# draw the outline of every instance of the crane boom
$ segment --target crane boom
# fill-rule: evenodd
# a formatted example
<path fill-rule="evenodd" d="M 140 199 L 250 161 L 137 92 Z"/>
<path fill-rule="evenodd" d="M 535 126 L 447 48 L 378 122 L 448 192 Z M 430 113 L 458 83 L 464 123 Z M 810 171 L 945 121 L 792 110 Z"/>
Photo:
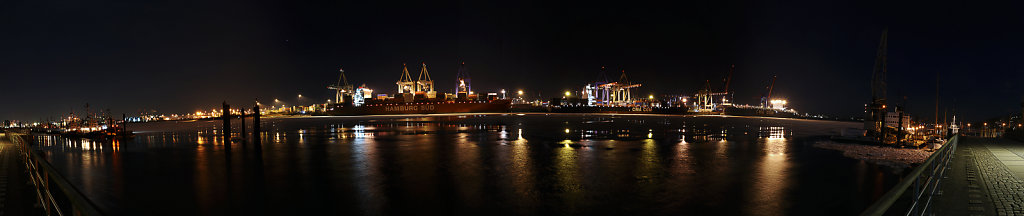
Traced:
<path fill-rule="evenodd" d="M 731 84 L 731 79 L 733 75 L 735 67 L 735 65 L 731 65 L 730 70 L 726 78 L 725 79 L 724 88 L 723 92 L 726 93 L 728 93 L 730 82 Z"/>
<path fill-rule="evenodd" d="M 767 101 L 771 101 L 772 100 L 771 98 L 775 82 L 775 81 L 777 77 L 776 75 L 773 75 L 771 83 L 769 86 L 768 93 Z"/>

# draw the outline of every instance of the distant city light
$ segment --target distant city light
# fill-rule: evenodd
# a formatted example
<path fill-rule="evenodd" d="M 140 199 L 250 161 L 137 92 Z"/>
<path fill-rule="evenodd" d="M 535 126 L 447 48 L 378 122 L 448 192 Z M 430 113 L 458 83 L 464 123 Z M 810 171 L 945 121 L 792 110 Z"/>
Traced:
<path fill-rule="evenodd" d="M 518 90 L 517 94 L 519 95 L 523 95 L 523 90 Z"/>
<path fill-rule="evenodd" d="M 564 94 L 566 95 L 564 96 L 570 96 L 571 94 L 571 92 L 570 91 L 566 91 Z"/>

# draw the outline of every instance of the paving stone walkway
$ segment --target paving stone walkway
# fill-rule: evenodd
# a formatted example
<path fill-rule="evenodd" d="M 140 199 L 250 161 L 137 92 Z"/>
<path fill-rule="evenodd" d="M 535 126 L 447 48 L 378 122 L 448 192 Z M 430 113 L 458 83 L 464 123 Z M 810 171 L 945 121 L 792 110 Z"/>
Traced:
<path fill-rule="evenodd" d="M 935 215 L 1017 215 L 1024 216 L 1024 143 L 1005 139 L 996 139 L 969 137 L 961 137 L 958 144 L 958 148 L 946 179 L 941 186 L 942 194 L 935 199 Z"/>

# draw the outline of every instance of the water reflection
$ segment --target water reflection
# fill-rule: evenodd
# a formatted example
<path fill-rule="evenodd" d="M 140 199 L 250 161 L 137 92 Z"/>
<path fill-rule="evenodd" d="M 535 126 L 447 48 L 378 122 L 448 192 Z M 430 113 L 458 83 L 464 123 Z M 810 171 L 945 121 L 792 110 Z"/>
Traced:
<path fill-rule="evenodd" d="M 754 206 L 745 214 L 752 215 L 774 215 L 778 214 L 782 215 L 786 214 L 785 210 L 789 208 L 789 203 L 783 202 L 779 202 L 779 200 L 786 200 L 785 190 L 793 186 L 793 178 L 790 177 L 790 160 L 786 159 L 787 144 L 781 135 L 784 130 L 782 127 L 769 127 L 769 138 L 762 138 L 764 156 L 761 157 L 755 178 L 750 206 Z"/>
<path fill-rule="evenodd" d="M 123 142 L 81 140 L 49 135 L 36 136 L 41 148 L 53 162 L 104 209 L 113 214 L 154 214 L 150 209 L 163 209 L 165 203 L 179 203 L 180 207 L 155 214 L 181 215 L 204 214 L 231 214 L 233 209 L 260 209 L 264 214 L 399 215 L 432 213 L 481 215 L 486 214 L 595 214 L 676 215 L 708 210 L 728 214 L 800 214 L 792 206 L 829 206 L 831 202 L 853 201 L 845 212 L 855 212 L 869 202 L 845 195 L 890 186 L 893 176 L 827 151 L 793 147 L 822 134 L 819 129 L 851 127 L 848 123 L 709 117 L 586 115 L 465 115 L 421 117 L 356 117 L 296 119 L 267 119 L 261 137 L 268 144 L 258 148 L 224 142 L 216 122 L 176 123 L 191 125 L 181 130 L 157 123 L 136 126 L 152 132 L 138 135 L 134 140 Z M 830 179 L 828 184 L 807 183 L 824 176 L 856 176 L 860 178 Z M 864 185 L 837 188 L 835 184 Z M 807 192 L 831 190 L 835 193 Z"/>

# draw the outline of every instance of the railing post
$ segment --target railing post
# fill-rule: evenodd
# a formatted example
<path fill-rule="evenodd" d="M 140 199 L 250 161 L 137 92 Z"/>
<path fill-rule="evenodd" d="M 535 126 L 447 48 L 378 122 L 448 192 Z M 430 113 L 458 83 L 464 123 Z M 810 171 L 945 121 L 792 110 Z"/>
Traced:
<path fill-rule="evenodd" d="M 231 144 L 231 119 L 230 106 L 224 100 L 223 104 L 223 109 L 221 117 L 223 121 L 223 125 L 222 132 L 224 147 L 230 150 Z"/>
<path fill-rule="evenodd" d="M 917 208 L 919 203 L 920 185 L 920 176 L 916 176 L 915 179 L 913 186 L 914 189 L 912 199 L 912 203 L 913 203 L 911 211 L 913 216 L 914 215 L 918 215 L 918 208 Z"/>

